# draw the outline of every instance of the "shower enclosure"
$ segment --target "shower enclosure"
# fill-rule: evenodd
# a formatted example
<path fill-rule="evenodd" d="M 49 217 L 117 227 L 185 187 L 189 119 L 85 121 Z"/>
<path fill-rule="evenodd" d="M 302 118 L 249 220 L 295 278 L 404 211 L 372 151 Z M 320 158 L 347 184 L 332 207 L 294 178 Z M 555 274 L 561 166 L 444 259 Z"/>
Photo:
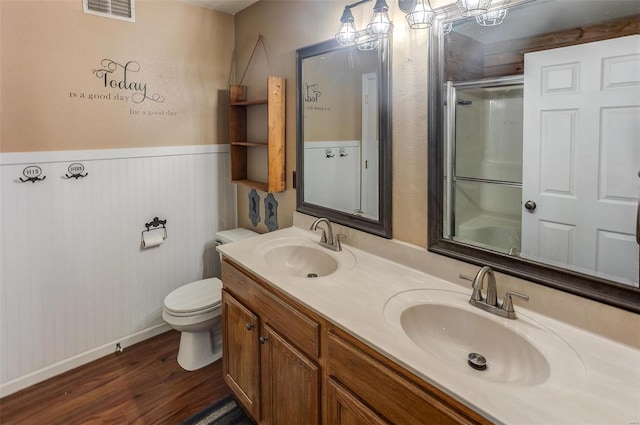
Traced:
<path fill-rule="evenodd" d="M 445 166 L 445 194 L 444 237 L 481 247 L 518 256 L 521 249 L 521 217 L 523 146 L 523 76 L 511 76 L 501 78 L 459 82 L 446 82 Z"/>

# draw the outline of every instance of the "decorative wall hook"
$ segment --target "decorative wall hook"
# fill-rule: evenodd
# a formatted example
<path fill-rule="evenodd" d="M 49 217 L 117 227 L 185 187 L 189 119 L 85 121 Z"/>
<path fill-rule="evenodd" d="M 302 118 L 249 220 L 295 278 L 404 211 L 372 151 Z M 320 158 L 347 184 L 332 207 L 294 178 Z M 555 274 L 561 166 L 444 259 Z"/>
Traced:
<path fill-rule="evenodd" d="M 339 153 L 340 157 L 344 157 L 348 156 L 348 153 L 347 153 L 345 148 L 340 148 Z"/>
<path fill-rule="evenodd" d="M 251 189 L 248 195 L 249 207 L 249 218 L 253 226 L 257 226 L 260 220 L 260 198 L 255 189 Z"/>
<path fill-rule="evenodd" d="M 326 158 L 331 158 L 335 156 L 336 155 L 332 153 L 332 149 L 326 149 L 325 152 Z"/>
<path fill-rule="evenodd" d="M 62 178 L 70 179 L 74 177 L 77 181 L 78 178 L 82 178 L 87 177 L 88 173 L 81 174 L 84 170 L 84 165 L 80 163 L 72 163 L 74 164 L 69 165 L 68 170 L 71 175 L 67 174 Z"/>
<path fill-rule="evenodd" d="M 46 176 L 39 177 L 42 175 L 42 169 L 38 166 L 33 165 L 23 168 L 23 174 L 26 178 L 24 180 L 21 176 L 18 180 L 23 183 L 28 182 L 36 183 L 34 182 L 38 181 L 46 180 Z"/>
<path fill-rule="evenodd" d="M 264 201 L 265 207 L 265 218 L 264 222 L 270 232 L 278 229 L 278 224 L 277 211 L 278 203 L 272 193 L 269 193 L 266 197 Z"/>

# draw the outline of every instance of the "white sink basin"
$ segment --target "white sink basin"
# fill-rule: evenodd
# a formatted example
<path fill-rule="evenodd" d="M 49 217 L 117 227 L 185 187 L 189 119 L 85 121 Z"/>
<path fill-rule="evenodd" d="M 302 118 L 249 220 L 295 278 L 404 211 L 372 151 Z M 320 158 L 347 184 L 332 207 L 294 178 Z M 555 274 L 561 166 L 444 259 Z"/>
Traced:
<path fill-rule="evenodd" d="M 468 294 L 442 290 L 415 290 L 400 293 L 388 300 L 385 306 L 385 319 L 396 326 L 427 356 L 425 361 L 434 361 L 462 374 L 489 382 L 525 386 L 533 386 L 556 380 L 571 385 L 579 384 L 586 376 L 583 361 L 568 344 L 551 330 L 520 312 L 518 320 L 510 320 L 487 313 L 468 304 Z M 486 361 L 486 369 L 478 370 L 468 363 L 470 354 L 480 354 Z"/>
<path fill-rule="evenodd" d="M 274 272 L 296 277 L 307 278 L 317 278 L 330 275 L 342 268 L 353 268 L 355 264 L 355 257 L 347 249 L 337 252 L 319 246 L 317 242 L 301 238 L 283 238 L 270 241 L 259 248 L 260 252 L 264 252 L 264 261 Z"/>

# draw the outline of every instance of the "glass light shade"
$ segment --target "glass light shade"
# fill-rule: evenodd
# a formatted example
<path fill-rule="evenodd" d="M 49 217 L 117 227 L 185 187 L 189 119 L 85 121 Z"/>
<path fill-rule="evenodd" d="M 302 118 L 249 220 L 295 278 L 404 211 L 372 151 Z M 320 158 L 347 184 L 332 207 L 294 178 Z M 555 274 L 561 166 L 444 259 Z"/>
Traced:
<path fill-rule="evenodd" d="M 458 7 L 462 16 L 468 17 L 481 15 L 487 12 L 491 4 L 491 0 L 457 0 L 456 4 Z"/>
<path fill-rule="evenodd" d="M 417 0 L 416 4 L 412 11 L 405 16 L 408 22 L 410 27 L 414 29 L 423 29 L 431 27 L 433 21 L 436 15 L 436 14 L 432 9 L 430 5 L 428 0 L 425 3 L 425 0 Z"/>
<path fill-rule="evenodd" d="M 495 26 L 501 24 L 504 20 L 507 13 L 507 9 L 499 9 L 501 10 L 491 11 L 476 17 L 477 23 L 482 26 Z"/>
<path fill-rule="evenodd" d="M 340 45 L 351 45 L 355 43 L 357 39 L 357 32 L 353 22 L 342 22 L 338 32 L 335 36 L 336 39 Z"/>
<path fill-rule="evenodd" d="M 374 14 L 370 22 L 367 27 L 368 32 L 372 35 L 381 38 L 388 37 L 394 27 L 389 18 L 386 10 L 384 11 L 374 11 Z"/>

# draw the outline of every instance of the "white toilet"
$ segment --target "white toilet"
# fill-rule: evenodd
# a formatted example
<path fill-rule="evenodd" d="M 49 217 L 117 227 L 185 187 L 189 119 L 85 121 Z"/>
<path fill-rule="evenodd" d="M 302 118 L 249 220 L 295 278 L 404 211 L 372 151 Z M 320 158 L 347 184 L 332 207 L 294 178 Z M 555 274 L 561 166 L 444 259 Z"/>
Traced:
<path fill-rule="evenodd" d="M 189 371 L 197 370 L 217 360 L 222 357 L 221 319 L 221 293 L 222 283 L 219 279 L 220 275 L 219 255 L 216 255 L 216 277 L 201 280 L 186 284 L 176 289 L 167 295 L 164 301 L 162 316 L 166 323 L 176 330 L 181 332 L 180 344 L 177 360 L 182 368 Z M 216 244 L 228 243 L 256 236 L 257 233 L 247 229 L 237 228 L 216 233 Z"/>

